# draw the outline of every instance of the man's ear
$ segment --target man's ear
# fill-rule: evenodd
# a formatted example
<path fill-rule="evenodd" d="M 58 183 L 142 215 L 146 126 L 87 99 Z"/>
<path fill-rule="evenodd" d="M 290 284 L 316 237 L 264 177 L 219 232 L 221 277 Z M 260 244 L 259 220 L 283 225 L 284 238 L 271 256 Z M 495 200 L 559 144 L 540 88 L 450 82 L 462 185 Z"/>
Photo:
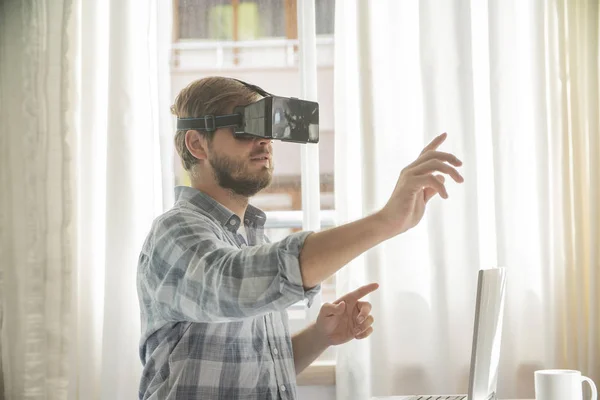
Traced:
<path fill-rule="evenodd" d="M 189 152 L 196 158 L 200 160 L 204 160 L 207 159 L 208 142 L 205 136 L 196 130 L 187 130 L 185 137 L 185 144 Z"/>

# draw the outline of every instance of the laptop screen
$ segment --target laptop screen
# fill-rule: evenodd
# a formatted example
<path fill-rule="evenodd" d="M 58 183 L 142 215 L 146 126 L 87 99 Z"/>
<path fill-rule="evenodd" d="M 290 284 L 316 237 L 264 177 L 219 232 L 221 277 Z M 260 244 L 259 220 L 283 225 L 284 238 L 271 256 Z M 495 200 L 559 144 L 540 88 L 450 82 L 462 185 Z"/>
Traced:
<path fill-rule="evenodd" d="M 471 361 L 471 369 L 468 396 L 469 400 L 487 400 L 496 398 L 496 393 L 500 355 L 501 339 L 506 283 L 506 268 L 494 268 L 479 271 L 472 350 Z"/>

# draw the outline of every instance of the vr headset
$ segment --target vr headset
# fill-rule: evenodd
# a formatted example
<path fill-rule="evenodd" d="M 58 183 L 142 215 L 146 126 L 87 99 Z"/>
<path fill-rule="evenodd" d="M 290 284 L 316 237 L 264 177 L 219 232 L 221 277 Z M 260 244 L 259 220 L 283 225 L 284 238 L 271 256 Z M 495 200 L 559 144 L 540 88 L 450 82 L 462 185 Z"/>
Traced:
<path fill-rule="evenodd" d="M 220 116 L 208 115 L 196 118 L 177 118 L 177 130 L 196 130 L 212 132 L 219 128 L 232 127 L 235 137 L 257 137 L 299 143 L 319 143 L 319 104 L 315 102 L 272 95 L 261 88 L 236 79 L 236 80 L 264 97 L 254 103 L 245 106 L 235 107 L 234 113 Z"/>

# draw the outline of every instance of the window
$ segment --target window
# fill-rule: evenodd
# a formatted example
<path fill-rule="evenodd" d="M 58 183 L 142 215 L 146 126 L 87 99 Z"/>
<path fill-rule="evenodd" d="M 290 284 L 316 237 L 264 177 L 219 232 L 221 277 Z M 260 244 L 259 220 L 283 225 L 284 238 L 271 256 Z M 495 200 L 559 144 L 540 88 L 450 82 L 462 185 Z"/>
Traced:
<path fill-rule="evenodd" d="M 296 0 L 180 0 L 176 3 L 176 27 L 178 40 L 235 40 L 240 41 L 267 38 L 297 38 L 296 19 Z M 333 12 L 335 0 L 317 0 L 315 4 L 316 10 L 316 29 L 317 35 L 333 35 Z"/>
<path fill-rule="evenodd" d="M 259 85 L 269 92 L 283 96 L 301 97 L 297 21 L 297 0 L 174 0 L 174 40 L 172 50 L 172 98 L 192 80 L 212 75 L 230 76 Z M 320 139 L 318 156 L 320 187 L 320 217 L 322 229 L 333 226 L 335 218 L 334 201 L 333 52 L 334 0 L 315 0 L 317 42 L 317 83 L 320 108 Z M 301 174 L 301 145 L 276 141 L 273 145 L 275 170 L 272 185 L 251 199 L 252 204 L 264 210 L 268 215 L 266 233 L 273 242 L 301 229 L 303 217 Z M 292 332 L 300 330 L 318 313 L 320 305 L 315 303 L 309 312 L 302 302 L 289 309 L 290 325 Z M 335 276 L 323 283 L 320 301 L 329 302 L 335 300 Z M 189 181 L 179 162 L 179 158 L 175 157 L 177 174 L 175 179 L 178 184 L 189 185 Z M 322 360 L 333 360 L 335 354 L 332 349 L 322 356 Z"/>

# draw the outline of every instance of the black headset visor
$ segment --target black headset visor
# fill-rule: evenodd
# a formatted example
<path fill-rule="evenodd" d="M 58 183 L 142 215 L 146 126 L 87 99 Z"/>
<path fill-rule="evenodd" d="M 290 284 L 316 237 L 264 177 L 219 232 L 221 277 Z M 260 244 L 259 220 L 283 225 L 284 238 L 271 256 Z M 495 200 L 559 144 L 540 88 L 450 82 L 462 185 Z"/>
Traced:
<path fill-rule="evenodd" d="M 299 143 L 319 143 L 319 104 L 315 102 L 271 95 L 260 88 L 240 81 L 242 83 L 265 97 L 254 103 L 244 106 L 236 107 L 233 114 L 217 116 L 209 115 L 197 118 L 177 118 L 177 130 L 197 130 L 212 132 L 219 128 L 228 127 L 233 128 L 234 135 L 240 137 L 248 136 Z"/>

